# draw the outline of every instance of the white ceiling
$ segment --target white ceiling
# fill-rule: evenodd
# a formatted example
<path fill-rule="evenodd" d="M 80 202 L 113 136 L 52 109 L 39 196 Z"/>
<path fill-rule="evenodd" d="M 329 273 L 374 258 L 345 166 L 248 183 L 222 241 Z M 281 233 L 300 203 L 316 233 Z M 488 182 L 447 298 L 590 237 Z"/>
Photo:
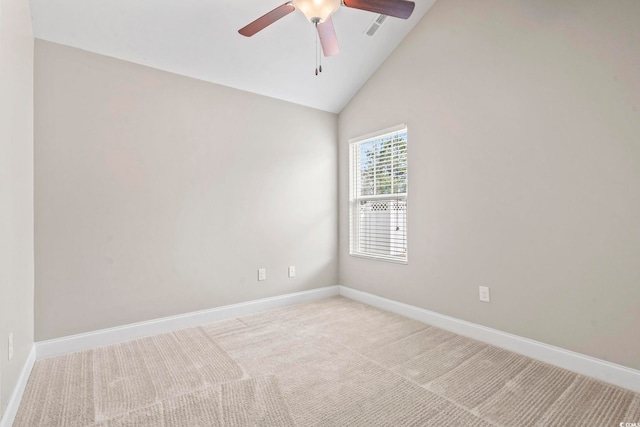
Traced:
<path fill-rule="evenodd" d="M 407 21 L 389 17 L 372 38 L 363 33 L 378 15 L 370 12 L 342 7 L 332 16 L 341 50 L 337 56 L 322 58 L 323 72 L 315 76 L 315 27 L 297 10 L 250 38 L 239 35 L 237 30 L 285 1 L 277 0 L 30 0 L 35 37 L 175 73 L 336 113 L 340 112 L 352 97 L 376 70 L 432 5 L 436 0 L 417 0 L 413 16 Z"/>

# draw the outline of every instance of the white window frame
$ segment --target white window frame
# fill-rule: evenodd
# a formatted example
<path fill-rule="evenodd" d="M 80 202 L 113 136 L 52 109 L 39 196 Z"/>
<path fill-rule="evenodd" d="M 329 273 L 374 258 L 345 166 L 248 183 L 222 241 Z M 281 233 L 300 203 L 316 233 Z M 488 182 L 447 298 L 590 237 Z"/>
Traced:
<path fill-rule="evenodd" d="M 408 233 L 407 229 L 408 217 L 408 158 L 407 158 L 406 189 L 405 193 L 393 193 L 389 194 L 364 196 L 358 193 L 358 188 L 359 178 L 355 163 L 357 159 L 359 147 L 364 143 L 375 141 L 396 133 L 407 133 L 407 157 L 408 157 L 408 131 L 406 123 L 398 125 L 355 138 L 349 139 L 349 252 L 351 256 L 366 258 L 402 264 L 408 264 Z M 362 201 L 389 200 L 387 199 L 400 200 L 404 200 L 405 208 L 404 216 L 405 220 L 404 225 L 404 239 L 405 249 L 403 257 L 395 256 L 390 253 L 388 255 L 370 252 L 362 249 L 363 241 L 360 236 L 361 228 L 360 222 L 362 217 L 360 206 Z"/>

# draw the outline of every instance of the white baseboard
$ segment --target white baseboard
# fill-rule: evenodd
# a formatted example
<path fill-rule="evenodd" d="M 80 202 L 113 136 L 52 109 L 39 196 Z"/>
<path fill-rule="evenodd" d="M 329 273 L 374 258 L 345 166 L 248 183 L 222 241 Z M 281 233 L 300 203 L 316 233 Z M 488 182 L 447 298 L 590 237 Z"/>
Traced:
<path fill-rule="evenodd" d="M 37 342 L 27 361 L 19 382 L 15 389 L 0 427 L 5 427 L 5 420 L 10 416 L 12 405 L 14 417 L 31 369 L 35 360 L 163 333 L 294 304 L 340 295 L 392 312 L 517 353 L 640 393 L 640 371 L 536 341 L 469 322 L 344 286 L 331 286 L 322 288 L 236 304 L 112 328 L 44 341 Z"/>
<path fill-rule="evenodd" d="M 15 418 L 32 369 L 36 360 L 36 349 L 34 344 L 24 364 L 16 385 L 10 398 L 4 414 L 0 420 L 0 427 L 11 427 Z"/>
<path fill-rule="evenodd" d="M 344 286 L 340 286 L 340 295 L 373 306 L 392 312 L 465 336 L 569 370 L 587 376 L 613 384 L 640 393 L 640 371 L 536 341 L 434 312 L 429 310 L 406 304 Z"/>
<path fill-rule="evenodd" d="M 322 288 L 288 294 L 194 312 L 147 321 L 75 335 L 38 342 L 35 344 L 37 359 L 41 359 L 121 342 L 172 331 L 191 327 L 280 307 L 339 295 L 339 286 L 330 286 Z"/>

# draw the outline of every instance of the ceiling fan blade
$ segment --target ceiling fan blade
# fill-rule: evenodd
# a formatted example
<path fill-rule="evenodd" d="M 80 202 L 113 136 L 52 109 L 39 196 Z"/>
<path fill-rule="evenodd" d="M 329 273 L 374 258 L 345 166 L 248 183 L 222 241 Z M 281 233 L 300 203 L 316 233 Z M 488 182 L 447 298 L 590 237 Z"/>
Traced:
<path fill-rule="evenodd" d="M 250 37 L 295 10 L 295 8 L 291 1 L 290 1 L 274 9 L 252 22 L 238 31 L 242 36 Z"/>
<path fill-rule="evenodd" d="M 359 9 L 372 12 L 403 19 L 408 19 L 411 15 L 416 4 L 412 1 L 402 0 L 344 0 L 343 3 L 346 7 Z"/>
<path fill-rule="evenodd" d="M 322 47 L 323 52 L 325 57 L 331 56 L 339 53 L 339 47 L 335 30 L 331 17 L 330 15 L 325 21 L 317 25 L 317 29 Z"/>

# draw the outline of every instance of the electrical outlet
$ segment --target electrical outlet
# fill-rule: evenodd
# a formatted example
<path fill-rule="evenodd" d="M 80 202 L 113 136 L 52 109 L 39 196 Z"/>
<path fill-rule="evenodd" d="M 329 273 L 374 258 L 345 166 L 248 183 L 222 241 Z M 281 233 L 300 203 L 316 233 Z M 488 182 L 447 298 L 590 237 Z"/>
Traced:
<path fill-rule="evenodd" d="M 479 297 L 480 301 L 486 302 L 490 302 L 490 292 L 489 287 L 483 286 L 479 286 Z"/>
<path fill-rule="evenodd" d="M 259 269 L 258 270 L 258 281 L 265 281 L 266 279 L 266 270 L 265 268 L 261 268 Z"/>
<path fill-rule="evenodd" d="M 296 273 L 295 268 L 295 266 L 289 266 L 288 269 L 288 277 L 291 278 L 295 277 Z"/>
<path fill-rule="evenodd" d="M 8 360 L 11 361 L 11 358 L 12 360 L 14 350 L 13 345 L 13 333 L 10 333 L 8 337 Z"/>

